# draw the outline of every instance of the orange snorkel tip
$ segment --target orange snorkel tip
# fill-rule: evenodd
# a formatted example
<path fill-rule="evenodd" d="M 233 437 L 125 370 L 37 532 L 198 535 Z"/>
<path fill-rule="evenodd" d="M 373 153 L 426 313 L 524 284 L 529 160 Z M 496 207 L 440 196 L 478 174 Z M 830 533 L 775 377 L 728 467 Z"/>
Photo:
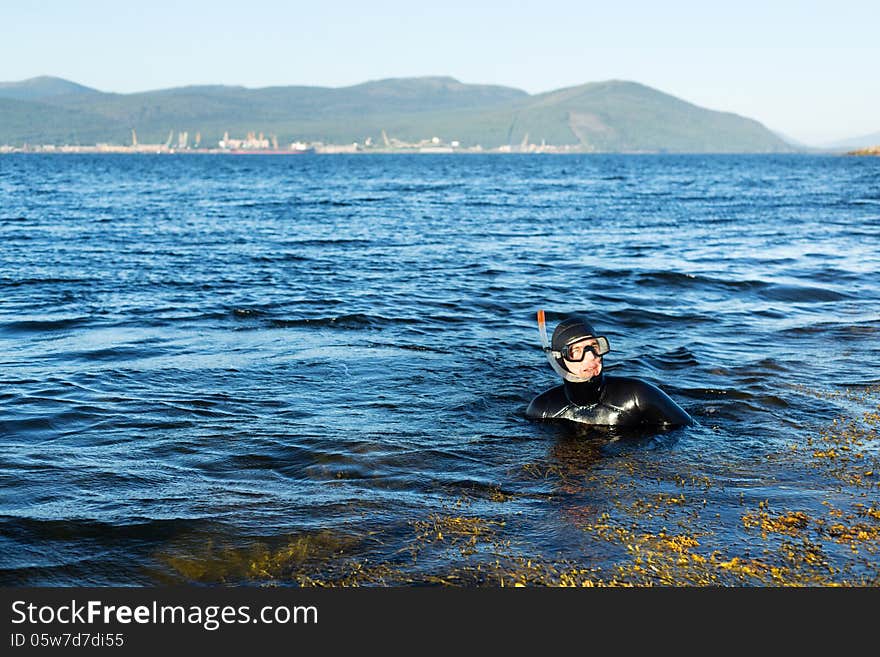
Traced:
<path fill-rule="evenodd" d="M 545 351 L 549 350 L 550 344 L 547 334 L 545 322 L 545 314 L 543 309 L 537 311 L 537 319 L 539 335 L 541 340 L 542 346 Z"/>

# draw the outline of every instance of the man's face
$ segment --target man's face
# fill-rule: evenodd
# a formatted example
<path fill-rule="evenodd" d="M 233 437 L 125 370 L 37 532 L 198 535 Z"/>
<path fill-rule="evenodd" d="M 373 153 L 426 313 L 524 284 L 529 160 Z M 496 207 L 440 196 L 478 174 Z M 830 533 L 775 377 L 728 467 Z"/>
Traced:
<path fill-rule="evenodd" d="M 602 369 L 602 356 L 597 357 L 591 347 L 595 348 L 598 352 L 598 343 L 594 337 L 587 337 L 570 344 L 567 350 L 571 357 L 576 359 L 582 356 L 582 360 L 571 360 L 564 358 L 565 367 L 576 376 L 585 379 L 590 379 L 601 373 Z"/>

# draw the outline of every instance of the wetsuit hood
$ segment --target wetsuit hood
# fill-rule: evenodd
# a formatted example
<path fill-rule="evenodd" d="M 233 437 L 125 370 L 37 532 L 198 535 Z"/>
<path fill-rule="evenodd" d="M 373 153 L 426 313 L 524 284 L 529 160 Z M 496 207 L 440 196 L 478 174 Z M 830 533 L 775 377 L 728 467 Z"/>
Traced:
<path fill-rule="evenodd" d="M 573 317 L 564 320 L 558 324 L 553 333 L 551 341 L 551 346 L 554 351 L 561 351 L 569 343 L 579 338 L 590 337 L 595 337 L 597 334 L 591 324 L 584 317 Z"/>

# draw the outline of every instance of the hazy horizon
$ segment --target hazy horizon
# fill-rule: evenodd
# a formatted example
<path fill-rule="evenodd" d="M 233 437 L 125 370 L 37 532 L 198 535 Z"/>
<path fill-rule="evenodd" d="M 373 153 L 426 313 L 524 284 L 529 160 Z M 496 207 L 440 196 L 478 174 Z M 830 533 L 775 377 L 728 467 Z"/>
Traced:
<path fill-rule="evenodd" d="M 880 4 L 865 2 L 776 2 L 770 6 L 751 0 L 734 7 L 712 7 L 696 2 L 673 2 L 658 6 L 642 1 L 611 7 L 570 2 L 449 2 L 440 7 L 413 7 L 399 0 L 381 0 L 368 6 L 332 1 L 316 6 L 295 6 L 271 0 L 176 3 L 160 0 L 129 12 L 106 0 L 48 1 L 0 9 L 0 19 L 11 28 L 0 44 L 0 81 L 13 82 L 46 75 L 65 79 L 106 92 L 128 93 L 206 84 L 249 87 L 290 86 L 344 87 L 379 79 L 437 76 L 452 77 L 464 83 L 510 86 L 533 94 L 612 79 L 635 81 L 704 108 L 734 113 L 757 120 L 775 132 L 806 145 L 817 146 L 880 132 L 880 86 L 873 82 L 880 49 L 872 32 L 880 21 Z"/>

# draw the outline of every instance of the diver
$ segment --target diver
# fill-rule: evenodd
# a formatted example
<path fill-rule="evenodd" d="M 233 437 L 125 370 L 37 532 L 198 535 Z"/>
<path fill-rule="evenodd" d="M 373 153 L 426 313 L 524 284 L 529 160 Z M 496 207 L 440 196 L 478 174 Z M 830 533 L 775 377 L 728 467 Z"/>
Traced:
<path fill-rule="evenodd" d="M 566 319 L 559 323 L 553 333 L 552 340 L 548 340 L 543 310 L 538 310 L 538 325 L 544 352 L 555 372 L 563 378 L 563 383 L 544 392 L 533 399 L 526 410 L 527 418 L 548 420 L 563 419 L 590 425 L 625 428 L 648 427 L 668 428 L 694 424 L 692 418 L 664 392 L 652 384 L 637 378 L 607 375 L 603 372 L 603 356 L 611 350 L 608 338 L 599 335 L 583 317 L 577 316 Z"/>

